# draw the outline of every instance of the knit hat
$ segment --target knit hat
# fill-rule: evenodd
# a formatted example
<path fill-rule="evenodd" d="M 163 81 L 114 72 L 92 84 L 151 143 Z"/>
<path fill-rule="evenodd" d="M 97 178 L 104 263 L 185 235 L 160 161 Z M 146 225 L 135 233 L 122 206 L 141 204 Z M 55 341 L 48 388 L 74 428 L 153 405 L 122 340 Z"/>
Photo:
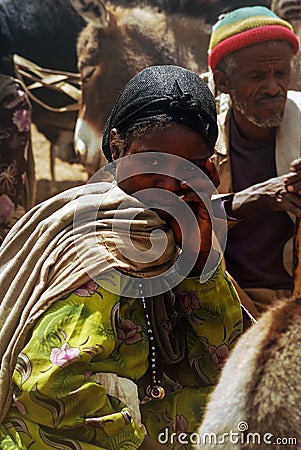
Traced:
<path fill-rule="evenodd" d="M 243 48 L 271 40 L 286 40 L 293 46 L 295 55 L 299 49 L 299 40 L 293 31 L 292 27 L 287 21 L 283 20 L 266 7 L 258 6 L 252 7 L 245 7 L 237 9 L 221 17 L 213 27 L 208 51 L 209 55 L 208 61 L 210 69 L 214 72 L 218 64 L 223 58 L 231 53 Z"/>
<path fill-rule="evenodd" d="M 195 73 L 185 68 L 172 65 L 160 65 L 147 67 L 137 74 L 127 83 L 117 99 L 112 111 L 111 115 L 107 121 L 103 132 L 102 149 L 108 161 L 112 161 L 112 156 L 110 150 L 109 136 L 111 128 L 116 128 L 119 132 L 126 131 L 130 126 L 141 124 L 150 124 L 154 122 L 160 117 L 168 117 L 172 122 L 184 124 L 197 131 L 206 139 L 212 152 L 218 136 L 215 99 L 205 82 Z"/>

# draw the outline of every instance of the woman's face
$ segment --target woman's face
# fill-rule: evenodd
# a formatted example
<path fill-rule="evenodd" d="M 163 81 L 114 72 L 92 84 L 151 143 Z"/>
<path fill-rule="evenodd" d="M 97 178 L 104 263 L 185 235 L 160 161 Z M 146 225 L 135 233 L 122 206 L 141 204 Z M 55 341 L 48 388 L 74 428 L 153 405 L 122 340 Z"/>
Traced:
<path fill-rule="evenodd" d="M 212 193 L 212 182 L 216 187 L 219 182 L 217 173 L 213 165 L 209 160 L 210 152 L 208 144 L 198 133 L 186 126 L 178 124 L 173 124 L 164 129 L 147 134 L 132 142 L 125 156 L 117 161 L 116 175 L 119 187 L 130 195 L 141 193 L 140 199 L 149 206 L 159 210 L 161 206 L 165 211 L 177 204 L 177 199 L 193 189 L 190 185 L 197 185 L 200 190 L 207 193 L 209 197 Z"/>

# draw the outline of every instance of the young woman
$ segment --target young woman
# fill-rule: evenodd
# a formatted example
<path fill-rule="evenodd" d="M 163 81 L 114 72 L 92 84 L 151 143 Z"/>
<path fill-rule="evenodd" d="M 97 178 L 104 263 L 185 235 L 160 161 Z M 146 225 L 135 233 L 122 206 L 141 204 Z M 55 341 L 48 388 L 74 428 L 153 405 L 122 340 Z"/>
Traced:
<path fill-rule="evenodd" d="M 213 247 L 211 197 L 218 182 L 216 171 L 210 160 L 217 137 L 215 102 L 208 88 L 196 74 L 180 66 L 152 66 L 137 74 L 125 87 L 116 102 L 104 131 L 103 149 L 114 175 L 114 182 L 96 182 L 62 193 L 31 210 L 9 234 L 2 249 L 1 320 L 1 377 L 0 382 L 1 448 L 48 449 L 127 449 L 192 448 L 192 437 L 202 416 L 207 397 L 215 383 L 225 358 L 242 331 L 242 313 L 237 294 L 220 264 L 220 255 Z"/>

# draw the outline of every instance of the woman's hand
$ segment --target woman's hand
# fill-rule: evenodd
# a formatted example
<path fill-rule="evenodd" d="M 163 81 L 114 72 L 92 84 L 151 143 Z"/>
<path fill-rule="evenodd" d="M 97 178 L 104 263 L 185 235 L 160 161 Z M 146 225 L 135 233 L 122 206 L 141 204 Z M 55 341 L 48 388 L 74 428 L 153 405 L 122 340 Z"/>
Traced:
<path fill-rule="evenodd" d="M 180 206 L 177 211 L 177 220 L 173 217 L 170 222 L 170 226 L 174 234 L 176 244 L 181 248 L 184 246 L 183 250 L 186 251 L 188 260 L 191 254 L 197 254 L 197 259 L 190 275 L 195 276 L 200 275 L 206 262 L 212 246 L 212 221 L 211 196 L 214 192 L 214 188 L 219 184 L 219 179 L 215 167 L 211 161 L 207 160 L 204 168 L 212 183 L 206 182 L 206 190 L 203 186 L 199 191 L 196 181 L 196 189 L 192 190 L 185 182 L 182 182 L 181 187 L 184 194 L 179 197 L 189 206 L 197 221 L 190 221 L 186 209 Z M 204 180 L 199 180 L 199 184 L 204 184 Z M 202 199 L 197 193 L 201 191 Z M 181 229 L 179 224 L 181 224 L 182 230 Z"/>

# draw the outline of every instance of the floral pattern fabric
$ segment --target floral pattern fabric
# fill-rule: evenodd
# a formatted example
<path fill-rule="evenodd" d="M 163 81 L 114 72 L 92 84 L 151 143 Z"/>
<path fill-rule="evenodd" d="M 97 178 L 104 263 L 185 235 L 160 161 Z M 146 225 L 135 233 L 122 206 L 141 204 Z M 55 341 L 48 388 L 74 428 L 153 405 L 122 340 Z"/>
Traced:
<path fill-rule="evenodd" d="M 19 84 L 16 83 L 15 93 L 9 93 L 3 100 L 0 106 L 0 245 L 9 230 L 15 222 L 25 211 L 24 201 L 27 172 L 28 155 L 31 143 L 31 106 L 27 96 Z"/>
<path fill-rule="evenodd" d="M 182 443 L 183 433 L 194 433 L 202 416 L 208 395 L 216 381 L 225 358 L 242 332 L 242 318 L 240 304 L 234 288 L 220 266 L 214 275 L 205 283 L 201 284 L 197 278 L 186 279 L 175 289 L 175 306 L 186 318 L 185 338 L 186 342 L 186 355 L 182 361 L 172 366 L 160 366 L 161 379 L 167 393 L 164 399 L 145 402 L 145 388 L 150 381 L 148 357 L 149 345 L 142 303 L 133 293 L 133 298 L 119 296 L 110 292 L 109 285 L 113 283 L 122 291 L 121 281 L 115 272 L 87 284 L 66 297 L 54 303 L 38 320 L 28 341 L 19 356 L 14 373 L 15 390 L 12 405 L 0 429 L 0 448 L 4 450 L 28 449 L 35 450 L 47 449 L 84 450 L 96 449 L 127 450 L 140 448 L 146 432 L 154 438 L 170 439 L 165 446 L 175 449 L 190 449 L 193 445 Z M 97 374 L 110 374 L 111 372 L 136 384 L 139 397 L 142 426 L 131 419 L 131 405 L 106 390 L 106 386 L 97 381 Z"/>

